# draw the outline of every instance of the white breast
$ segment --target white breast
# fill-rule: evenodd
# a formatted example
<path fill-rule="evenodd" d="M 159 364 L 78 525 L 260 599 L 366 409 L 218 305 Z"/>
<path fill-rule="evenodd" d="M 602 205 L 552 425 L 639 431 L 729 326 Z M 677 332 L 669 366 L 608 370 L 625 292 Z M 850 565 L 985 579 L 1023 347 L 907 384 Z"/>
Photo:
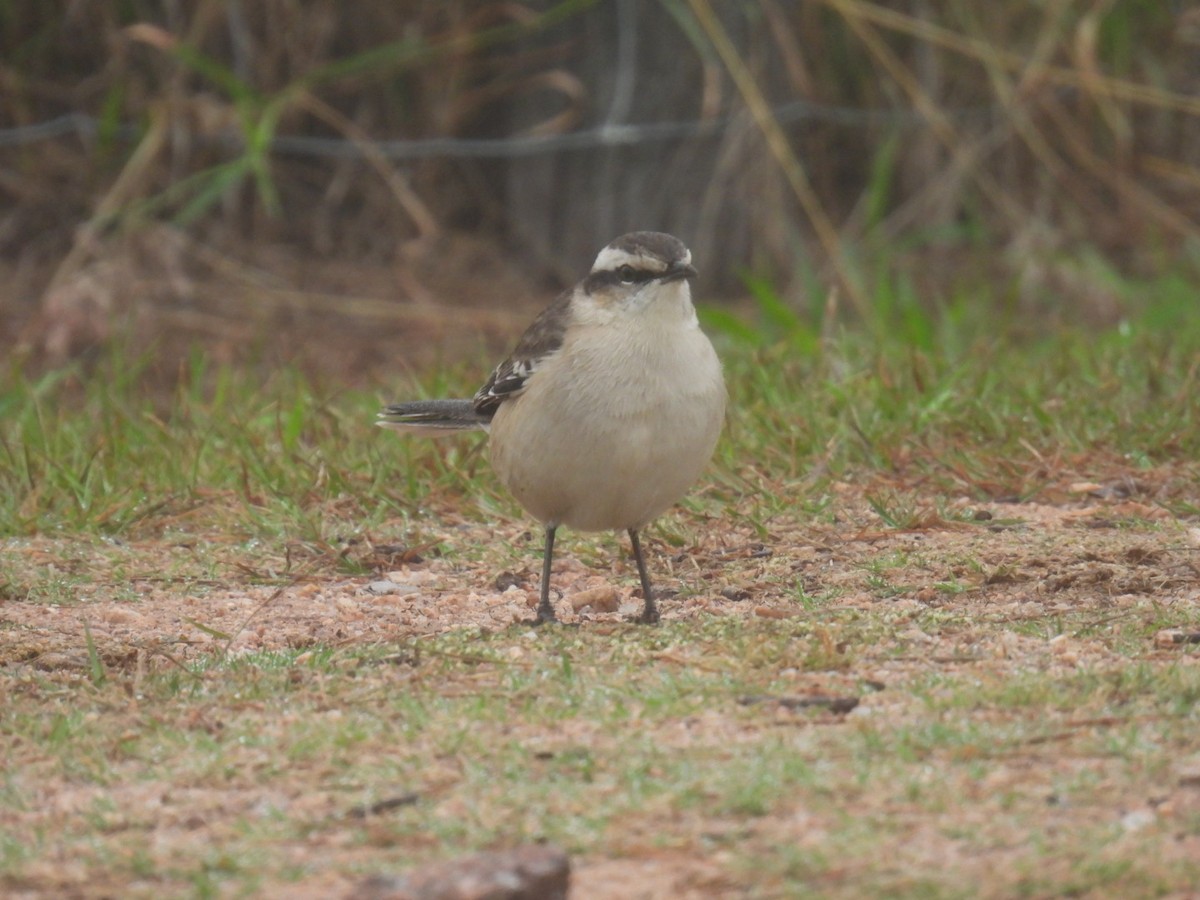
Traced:
<path fill-rule="evenodd" d="M 725 391 L 720 364 L 710 342 L 697 325 L 685 284 L 680 289 L 636 314 L 619 315 L 574 329 L 558 355 L 533 376 L 522 395 L 498 409 L 491 431 L 491 453 L 496 472 L 517 500 L 542 522 L 589 530 L 640 528 L 679 499 L 697 479 L 711 458 L 724 419 Z"/>

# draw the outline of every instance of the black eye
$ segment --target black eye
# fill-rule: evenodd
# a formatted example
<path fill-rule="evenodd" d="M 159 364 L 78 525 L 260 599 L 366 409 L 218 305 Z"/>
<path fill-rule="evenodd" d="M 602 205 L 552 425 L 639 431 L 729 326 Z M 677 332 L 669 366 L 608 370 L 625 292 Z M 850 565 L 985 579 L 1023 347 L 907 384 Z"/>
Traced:
<path fill-rule="evenodd" d="M 620 280 L 624 284 L 628 284 L 632 283 L 636 280 L 637 272 L 628 264 L 620 266 L 617 270 L 617 274 Z"/>

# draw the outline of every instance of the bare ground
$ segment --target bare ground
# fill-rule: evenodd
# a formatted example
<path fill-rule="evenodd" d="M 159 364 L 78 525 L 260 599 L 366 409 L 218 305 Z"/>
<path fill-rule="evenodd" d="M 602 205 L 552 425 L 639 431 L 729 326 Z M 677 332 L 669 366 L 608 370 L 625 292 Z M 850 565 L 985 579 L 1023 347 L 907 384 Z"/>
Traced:
<path fill-rule="evenodd" d="M 1109 502 L 1086 498 L 1061 505 L 1022 503 L 969 506 L 977 521 L 938 521 L 905 529 L 886 528 L 870 512 L 858 488 L 845 484 L 838 525 L 789 528 L 784 522 L 766 542 L 745 529 L 731 529 L 718 522 L 690 525 L 694 544 L 678 552 L 650 537 L 655 568 L 668 590 L 683 589 L 684 598 L 663 601 L 666 621 L 704 615 L 767 618 L 820 615 L 795 601 L 797 583 L 809 595 L 834 594 L 821 608 L 934 608 L 1015 621 L 1089 609 L 1101 620 L 1119 621 L 1124 610 L 1192 603 L 1200 594 L 1200 529 L 1175 520 L 1163 508 L 1133 500 Z M 149 650 L 159 643 L 201 648 L 219 643 L 236 653 L 362 641 L 389 641 L 467 628 L 503 629 L 526 620 L 536 604 L 541 535 L 518 521 L 496 526 L 464 521 L 430 525 L 424 536 L 447 547 L 498 547 L 477 562 L 465 562 L 455 554 L 387 567 L 409 547 L 364 545 L 353 554 L 380 574 L 357 577 L 286 572 L 299 567 L 281 546 L 272 556 L 220 544 L 221 536 L 205 535 L 205 556 L 215 558 L 224 575 L 206 580 L 191 570 L 198 562 L 193 540 L 108 541 L 44 537 L 7 539 L 3 548 L 11 563 L 25 568 L 29 585 L 53 573 L 80 579 L 69 599 L 5 597 L 0 617 L 21 640 L 3 646 L 5 664 L 23 660 L 46 667 L 82 650 L 85 622 L 102 647 Z M 641 609 L 626 548 L 614 539 L 603 544 L 606 553 L 619 558 L 608 573 L 590 568 L 571 555 L 569 538 L 558 551 L 552 582 L 564 623 L 614 624 Z M 190 619 L 233 637 L 220 640 L 187 624 Z M 876 573 L 880 559 L 887 560 L 882 590 Z M 577 610 L 581 595 L 596 601 Z"/>
<path fill-rule="evenodd" d="M 802 527 L 780 520 L 767 538 L 717 521 L 686 523 L 692 544 L 676 549 L 652 537 L 649 546 L 663 587 L 681 592 L 663 603 L 665 626 L 724 618 L 806 626 L 830 665 L 800 666 L 791 677 L 796 697 L 856 697 L 856 709 L 807 717 L 801 726 L 769 696 L 757 719 L 715 711 L 703 722 L 704 744 L 759 741 L 765 728 L 820 728 L 881 717 L 920 718 L 906 686 L 934 672 L 998 685 L 1026 673 L 1102 672 L 1132 666 L 1197 666 L 1200 530 L 1137 498 L 1116 498 L 1102 485 L 1074 485 L 1076 496 L 1057 504 L 960 505 L 963 520 L 935 517 L 908 530 L 881 528 L 856 485 L 840 484 L 835 524 Z M 11 685 L 84 683 L 90 674 L 89 639 L 106 666 L 126 673 L 132 697 L 145 673 L 188 664 L 216 652 L 235 657 L 274 649 L 390 645 L 457 630 L 518 631 L 511 652 L 536 664 L 540 633 L 520 629 L 535 603 L 538 537 L 516 522 L 497 527 L 456 520 L 449 510 L 430 533 L 450 549 L 445 556 L 404 563 L 401 547 L 360 546 L 353 552 L 379 572 L 359 577 L 336 576 L 325 565 L 306 573 L 284 550 L 248 555 L 238 546 L 207 548 L 212 577 L 196 578 L 196 546 L 155 541 L 116 543 L 46 538 L 7 540 L 2 550 L 36 581 L 39 573 L 84 574 L 73 597 L 32 599 L 9 595 L 0 606 L 0 662 Z M 139 828 L 157 861 L 185 854 L 188 846 L 228 843 L 249 811 L 274 806 L 314 825 L 308 841 L 276 845 L 272 851 L 302 859 L 311 874 L 297 883 L 266 881 L 263 896 L 321 897 L 352 891 L 356 865 L 370 865 L 370 847 L 342 844 L 336 818 L 346 812 L 347 795 L 318 767 L 299 767 L 286 777 L 184 786 L 119 778 L 107 787 L 45 777 L 35 808 L 4 810 L 2 825 L 17 832 L 55 832 L 103 797 L 122 813 L 120 828 Z M 579 898 L 740 896 L 750 890 L 726 851 L 701 851 L 730 828 L 740 847 L 819 846 L 834 824 L 827 813 L 799 808 L 746 820 L 653 808 L 597 851 L 575 857 L 572 896 Z M 1200 754 L 1181 755 L 1172 771 L 1112 780 L 1100 806 L 1044 806 L 1042 823 L 1069 832 L 1106 819 L 1128 828 L 1130 841 L 1149 841 L 1164 867 L 1200 857 L 1200 839 L 1191 824 L 1200 813 Z M 959 828 L 987 833 L 982 845 L 965 844 L 940 818 L 867 795 L 848 801 L 855 815 L 892 821 L 904 833 L 895 865 L 922 871 L 960 869 L 965 883 L 992 878 L 997 897 L 1013 887 L 1006 868 L 1025 858 L 1018 824 L 993 822 L 966 803 L 950 816 Z M 985 782 L 953 784 L 966 796 L 1004 793 L 1052 797 L 1060 780 L 1090 769 L 1101 779 L 1112 777 L 1084 740 L 1124 722 L 1067 708 L 1020 749 L 989 769 Z M 596 558 L 584 565 L 565 540 L 553 582 L 563 620 L 620 643 L 628 629 L 621 621 L 639 608 L 634 575 L 612 541 L 586 545 Z M 91 866 L 52 856 L 13 889 L 26 896 L 102 896 L 123 890 Z M 430 776 L 429 816 L 454 816 L 474 801 L 452 771 Z M 838 618 L 854 610 L 882 618 L 888 628 L 874 645 L 839 646 Z M 668 668 L 720 665 L 684 639 L 647 663 Z M 527 746 L 542 750 L 601 742 L 601 735 L 550 731 L 526 734 Z M 661 727 L 655 742 L 687 750 L 697 741 L 686 722 Z M 39 771 L 37 746 L 15 746 L 9 765 Z M 661 829 L 674 837 L 666 844 L 638 845 L 637 829 Z M 850 864 L 826 889 L 853 893 L 855 866 Z M 194 715 L 221 718 L 230 712 L 200 707 Z M 797 587 L 822 601 L 810 605 L 797 601 Z M 141 713 L 112 709 L 135 727 Z M 609 611 L 574 604 L 582 594 Z M 451 548 L 492 548 L 480 555 Z"/>

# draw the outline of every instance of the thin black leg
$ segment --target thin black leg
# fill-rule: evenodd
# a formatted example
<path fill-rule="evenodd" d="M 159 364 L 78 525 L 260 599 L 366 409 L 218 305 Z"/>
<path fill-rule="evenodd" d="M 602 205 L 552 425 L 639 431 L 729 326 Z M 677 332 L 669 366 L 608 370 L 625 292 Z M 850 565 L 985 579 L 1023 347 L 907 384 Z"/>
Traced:
<path fill-rule="evenodd" d="M 553 550 L 556 530 L 556 526 L 547 526 L 545 532 L 545 542 L 539 605 L 537 609 L 536 623 L 556 622 L 557 618 L 553 607 L 550 601 L 550 579 L 552 566 Z"/>
<path fill-rule="evenodd" d="M 655 624 L 661 619 L 656 605 L 639 540 L 637 529 L 629 529 L 628 531 L 641 582 L 644 599 L 644 606 L 642 614 L 636 621 L 645 624 Z"/>

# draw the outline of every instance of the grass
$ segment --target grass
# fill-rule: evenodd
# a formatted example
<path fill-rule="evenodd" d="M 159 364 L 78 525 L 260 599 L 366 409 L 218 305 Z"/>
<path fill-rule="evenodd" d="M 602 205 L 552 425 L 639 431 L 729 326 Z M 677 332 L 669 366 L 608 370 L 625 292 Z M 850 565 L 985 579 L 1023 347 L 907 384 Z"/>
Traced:
<path fill-rule="evenodd" d="M 333 389 L 287 370 L 264 379 L 191 361 L 172 390 L 148 386 L 144 367 L 124 354 L 34 377 L 11 371 L 0 389 L 0 646 L 0 745 L 8 762 L 0 782 L 0 887 L 16 893 L 250 894 L 315 882 L 346 890 L 364 876 L 479 849 L 547 839 L 571 852 L 580 886 L 603 860 L 619 860 L 662 897 L 684 890 L 757 896 L 1149 896 L 1184 891 L 1199 878 L 1200 809 L 1189 781 L 1200 695 L 1194 648 L 1158 649 L 1156 633 L 1199 624 L 1189 531 L 1197 506 L 1196 331 L 1157 329 L 1139 319 L 1111 334 L 1066 333 L 1030 343 L 969 334 L 923 348 L 834 333 L 797 350 L 774 322 L 771 341 L 751 329 L 721 329 L 734 410 L 714 471 L 681 512 L 651 530 L 655 561 L 683 588 L 663 626 L 643 629 L 600 619 L 576 629 L 458 626 L 457 617 L 491 601 L 495 572 L 531 564 L 538 541 L 492 478 L 477 442 L 405 442 L 371 425 L 382 391 Z M 429 574 L 430 626 L 411 624 L 420 609 L 362 598 L 361 586 L 393 569 Z M 631 584 L 608 536 L 570 536 L 566 553 Z M 406 390 L 468 391 L 478 374 L 460 370 Z M 1129 496 L 1092 500 L 1075 482 L 1136 484 Z M 858 699 L 850 715 L 789 702 L 814 696 Z M 385 544 L 422 548 L 419 562 L 397 561 Z M 720 600 L 722 587 L 744 591 L 745 600 Z"/>
<path fill-rule="evenodd" d="M 601 848 L 616 855 L 718 853 L 745 882 L 788 892 L 809 889 L 847 895 L 859 888 L 907 892 L 920 883 L 966 896 L 954 867 L 932 869 L 913 830 L 932 826 L 956 845 L 984 852 L 1019 832 L 1027 842 L 1018 857 L 1052 890 L 1056 882 L 1034 860 L 1056 867 L 1073 854 L 1068 883 L 1097 891 L 1117 865 L 1118 884 L 1133 890 L 1197 873 L 1181 860 L 1176 876 L 1142 855 L 1154 842 L 1124 839 L 1117 801 L 1145 807 L 1137 792 L 1148 773 L 1167 773 L 1191 744 L 1199 683 L 1193 666 L 1167 666 L 1148 672 L 1025 677 L 1014 682 L 940 673 L 915 679 L 887 702 L 902 708 L 837 724 L 827 717 L 738 703 L 745 693 L 795 690 L 796 676 L 781 673 L 807 629 L 692 622 L 655 631 L 628 629 L 619 640 L 584 632 L 540 632 L 517 662 L 508 655 L 514 635 L 456 635 L 422 642 L 420 663 L 396 665 L 374 647 L 288 656 L 246 657 L 187 679 L 161 673 L 136 680 L 127 671 L 69 692 L 53 677 L 32 678 L 2 716 L 4 735 L 19 752 L 4 795 L 9 817 L 29 818 L 38 805 L 38 782 L 68 778 L 75 786 L 77 813 L 50 817 L 54 835 L 28 842 L 7 834 L 6 884 L 18 889 L 31 860 L 65 851 L 114 883 L 149 878 L 160 886 L 211 883 L 214 889 L 247 891 L 269 881 L 310 876 L 320 863 L 286 865 L 335 842 L 374 868 L 402 866 L 435 850 L 547 839 L 583 857 Z M 228 824 L 226 839 L 201 854 L 174 847 L 175 867 L 144 849 L 143 830 L 188 817 L 220 816 Z M 189 796 L 213 803 L 255 788 L 260 801 L 231 814 L 190 805 Z M 1080 806 L 1099 814 L 1081 833 L 1063 833 L 1054 809 Z M 413 792 L 417 799 L 387 814 L 357 820 L 350 811 Z M 1079 755 L 1067 769 L 1045 758 L 1065 742 Z M 666 646 L 675 646 L 683 661 L 662 662 Z M 1043 770 L 1030 781 L 1015 774 L 1029 765 Z"/>
<path fill-rule="evenodd" d="M 96 142 L 16 145 L 5 161 L 30 181 L 57 188 L 16 198 L 26 214 L 59 214 L 54 240 L 70 245 L 80 220 L 100 228 L 164 218 L 219 227 L 234 246 L 250 236 L 288 235 L 314 252 L 327 253 L 329 216 L 344 222 L 339 253 L 371 253 L 371 230 L 427 239 L 444 221 L 493 220 L 502 195 L 485 192 L 463 209 L 462 193 L 481 176 L 468 162 L 448 173 L 444 157 L 413 161 L 412 185 L 396 175 L 374 142 L 398 138 L 496 136 L 495 119 L 527 107 L 533 120 L 554 119 L 558 97 L 527 87 L 567 76 L 578 79 L 582 129 L 605 122 L 606 103 L 573 48 L 583 33 L 605 42 L 613 72 L 600 73 L 596 84 L 609 84 L 629 39 L 644 29 L 686 72 L 722 80 L 717 100 L 699 77 L 680 77 L 659 85 L 663 103 L 636 97 L 626 122 L 673 122 L 661 110 L 706 109 L 701 121 L 753 112 L 761 146 L 742 148 L 735 128 L 696 167 L 695 191 L 716 179 L 728 188 L 690 223 L 694 246 L 720 246 L 731 214 L 755 229 L 754 254 L 802 280 L 796 211 L 814 226 L 849 304 L 861 312 L 882 299 L 874 278 L 854 277 L 855 256 L 889 254 L 920 275 L 954 271 L 956 246 L 1020 283 L 1045 315 L 1106 317 L 1110 265 L 1078 249 L 1102 246 L 1126 273 L 1160 270 L 1158 255 L 1194 244 L 1198 229 L 1184 212 L 1194 206 L 1196 166 L 1178 136 L 1189 132 L 1199 111 L 1186 89 L 1192 66 L 1192 28 L 1186 9 L 1142 0 L 1100 10 L 997 3 L 982 11 L 939 2 L 919 16 L 878 3 L 829 0 L 809 10 L 749 2 L 716 15 L 708 1 L 663 0 L 615 30 L 612 15 L 593 0 L 560 0 L 529 16 L 477 17 L 471 3 L 364 3 L 351 18 L 336 4 L 281 0 L 277 13 L 295 24 L 286 38 L 264 12 L 202 6 L 172 16 L 137 4 L 101 5 L 82 13 L 46 5 L 17 16 L 14 4 L 0 4 L 0 50 L 14 71 L 14 86 L 0 101 L 5 123 L 27 125 L 76 111 L 96 122 Z M 337 138 L 362 161 L 347 191 L 326 190 L 335 172 L 320 156 L 272 146 L 276 138 Z M 925 284 L 887 280 L 893 310 L 919 308 Z M 794 126 L 771 111 L 802 97 L 830 112 Z M 169 149 L 179 133 L 187 133 L 198 150 L 182 161 Z M 520 230 L 533 234 L 554 226 L 518 215 Z M 63 38 L 76 30 L 101 37 L 86 48 Z M 498 94 L 489 108 L 477 102 L 483 81 Z M 1120 228 L 1110 226 L 1112 196 L 1123 202 Z M 621 161 L 636 170 L 649 143 Z M 1129 165 L 1134 134 L 1145 164 Z M 804 57 L 802 46 L 824 46 L 819 58 Z M 93 87 L 84 97 L 69 92 L 84 81 Z M 919 336 L 919 316 L 902 326 Z"/>
<path fill-rule="evenodd" d="M 253 372 L 209 371 L 197 355 L 174 392 L 153 402 L 143 394 L 143 365 L 119 352 L 91 367 L 77 366 L 32 378 L 10 372 L 0 395 L 0 532 L 11 534 L 69 532 L 131 536 L 218 516 L 225 531 L 250 536 L 290 535 L 316 545 L 332 546 L 346 523 L 358 530 L 410 512 L 431 497 L 464 496 L 492 511 L 513 509 L 493 483 L 477 441 L 425 443 L 388 439 L 370 426 L 383 392 L 349 392 L 306 383 L 295 371 L 274 373 L 263 383 Z M 1198 348 L 1193 332 L 1146 329 L 1135 323 L 1122 332 L 1069 334 L 1020 349 L 995 338 L 963 343 L 958 351 L 922 350 L 845 335 L 803 355 L 786 343 L 751 348 L 731 337 L 727 363 L 732 396 L 729 438 L 722 444 L 717 491 L 735 494 L 770 480 L 808 483 L 815 473 L 835 478 L 855 468 L 930 478 L 943 490 L 961 490 L 981 499 L 1036 496 L 1045 486 L 1045 461 L 1060 468 L 1074 458 L 1095 458 L 1098 453 L 1140 469 L 1199 455 L 1200 432 L 1194 398 L 1199 373 L 1189 363 Z M 881 518 L 897 528 L 938 512 L 918 495 L 883 489 L 872 499 Z M 461 372 L 438 387 L 468 391 L 474 380 Z M 823 495 L 806 490 L 802 502 L 818 510 Z M 794 499 L 782 492 L 774 499 L 789 510 Z M 758 512 L 772 513 L 769 497 Z"/>

